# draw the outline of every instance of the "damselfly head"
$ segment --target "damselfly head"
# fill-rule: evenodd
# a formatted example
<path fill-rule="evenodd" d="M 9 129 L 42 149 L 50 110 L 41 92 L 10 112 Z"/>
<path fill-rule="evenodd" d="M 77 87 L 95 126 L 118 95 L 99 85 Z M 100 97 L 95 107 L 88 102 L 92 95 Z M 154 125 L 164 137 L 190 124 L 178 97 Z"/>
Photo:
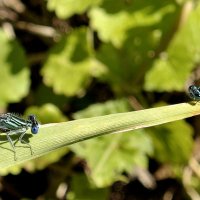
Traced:
<path fill-rule="evenodd" d="M 32 124 L 31 127 L 31 131 L 33 134 L 37 134 L 39 129 L 39 125 L 37 120 L 36 119 L 35 115 L 29 115 L 28 118 L 28 120 L 30 120 Z"/>

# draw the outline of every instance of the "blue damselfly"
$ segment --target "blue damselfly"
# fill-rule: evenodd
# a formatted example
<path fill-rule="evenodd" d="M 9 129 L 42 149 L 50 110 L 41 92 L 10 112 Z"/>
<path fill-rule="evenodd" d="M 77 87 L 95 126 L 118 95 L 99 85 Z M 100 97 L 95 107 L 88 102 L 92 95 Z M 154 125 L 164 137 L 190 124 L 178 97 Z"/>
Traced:
<path fill-rule="evenodd" d="M 196 85 L 193 85 L 189 86 L 188 90 L 190 98 L 194 100 L 195 101 L 200 101 L 200 87 L 194 86 Z"/>
<path fill-rule="evenodd" d="M 18 134 L 20 135 L 18 139 L 21 143 L 24 143 L 28 145 L 30 149 L 31 153 L 32 156 L 33 152 L 30 144 L 23 140 L 23 138 L 26 132 L 30 127 L 32 134 L 37 134 L 39 129 L 39 126 L 38 121 L 37 121 L 35 116 L 33 115 L 29 115 L 27 120 L 24 119 L 15 114 L 9 113 L 5 113 L 7 114 L 0 114 L 0 132 L 6 134 L 7 138 L 11 145 L 14 152 L 14 158 L 16 161 L 16 155 L 15 146 L 12 139 L 11 140 L 11 135 L 15 135 Z"/>

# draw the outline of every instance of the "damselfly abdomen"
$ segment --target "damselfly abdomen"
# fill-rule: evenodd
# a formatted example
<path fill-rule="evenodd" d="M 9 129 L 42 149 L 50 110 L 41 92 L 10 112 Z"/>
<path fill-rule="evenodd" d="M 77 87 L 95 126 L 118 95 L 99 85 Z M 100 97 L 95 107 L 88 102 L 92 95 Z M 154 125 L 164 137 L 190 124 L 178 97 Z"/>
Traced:
<path fill-rule="evenodd" d="M 23 138 L 25 134 L 29 127 L 31 130 L 32 134 L 37 134 L 39 129 L 39 126 L 38 121 L 37 121 L 35 116 L 33 115 L 29 115 L 27 120 L 23 119 L 16 115 L 11 113 L 7 113 L 5 114 L 0 114 L 0 132 L 6 134 L 7 138 L 11 145 L 14 152 L 14 158 L 16 161 L 16 155 L 15 146 L 10 136 L 13 135 L 19 134 L 20 135 L 18 139 L 21 143 L 24 143 L 28 145 L 31 151 L 31 154 L 33 154 L 32 148 L 31 148 L 30 144 L 23 140 Z"/>

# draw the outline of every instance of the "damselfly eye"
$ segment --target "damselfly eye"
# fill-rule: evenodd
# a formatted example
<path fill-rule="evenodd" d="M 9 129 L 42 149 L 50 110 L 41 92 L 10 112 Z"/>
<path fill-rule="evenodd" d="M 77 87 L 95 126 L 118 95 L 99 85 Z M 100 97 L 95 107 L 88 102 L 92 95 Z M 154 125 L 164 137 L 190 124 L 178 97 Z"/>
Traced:
<path fill-rule="evenodd" d="M 38 132 L 39 127 L 37 126 L 32 126 L 31 131 L 33 134 L 37 134 Z"/>

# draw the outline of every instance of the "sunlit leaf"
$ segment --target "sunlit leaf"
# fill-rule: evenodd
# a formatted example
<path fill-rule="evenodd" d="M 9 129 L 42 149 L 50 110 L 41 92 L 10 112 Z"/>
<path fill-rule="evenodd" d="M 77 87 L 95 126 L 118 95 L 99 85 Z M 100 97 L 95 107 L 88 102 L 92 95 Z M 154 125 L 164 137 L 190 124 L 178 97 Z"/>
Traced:
<path fill-rule="evenodd" d="M 52 86 L 55 93 L 59 94 L 63 94 L 67 96 L 72 96 L 78 94 L 82 94 L 89 83 L 92 72 L 94 65 L 93 59 L 89 56 L 89 52 L 88 45 L 86 38 L 86 29 L 81 29 L 71 33 L 70 36 L 64 38 L 59 42 L 56 45 L 50 52 L 46 62 L 43 67 L 41 74 L 43 75 L 44 83 L 48 86 Z"/>
<path fill-rule="evenodd" d="M 27 63 L 23 49 L 17 41 L 13 39 L 9 39 L 7 35 L 1 30 L 0 31 L 0 40 L 2 51 L 1 49 L 0 56 L 0 107 L 4 106 L 8 103 L 13 102 L 17 102 L 27 95 L 29 88 L 30 83 L 29 76 L 29 70 L 27 67 Z"/>
<path fill-rule="evenodd" d="M 123 11 L 120 12 L 114 15 L 115 14 L 110 14 L 110 15 L 107 13 L 101 8 L 96 8 L 92 9 L 89 16 L 90 16 L 91 20 L 91 26 L 97 31 L 99 36 L 102 41 L 107 42 L 111 41 L 115 46 L 120 46 L 125 39 L 126 37 L 126 32 L 131 26 L 133 22 L 130 20 L 131 18 L 128 14 L 127 12 Z"/>
<path fill-rule="evenodd" d="M 100 7 L 96 7 L 92 8 L 89 12 L 89 16 L 91 20 L 91 25 L 97 32 L 101 40 L 105 42 L 110 42 L 116 47 L 121 47 L 126 38 L 129 37 L 129 30 L 134 28 L 135 29 L 142 27 L 146 27 L 158 24 L 162 20 L 164 16 L 175 11 L 175 4 L 170 1 L 163 3 L 157 2 L 157 3 L 149 1 L 148 2 L 142 1 L 132 2 L 131 0 L 130 2 L 109 0 L 104 2 L 104 4 Z M 150 34 L 149 33 L 148 33 L 150 29 L 146 31 L 146 35 Z"/>
<path fill-rule="evenodd" d="M 115 93 L 124 93 L 136 94 L 143 87 L 142 84 L 137 84 L 144 79 L 143 78 L 147 70 L 151 67 L 153 60 L 152 58 L 158 50 L 161 41 L 168 35 L 170 30 L 165 26 L 166 22 L 170 28 L 174 23 L 174 15 L 178 14 L 178 9 L 173 1 L 161 2 L 156 0 L 157 4 L 149 2 L 141 1 L 136 2 L 136 4 L 132 2 L 124 6 L 124 11 L 122 8 L 117 10 L 114 8 L 110 5 L 111 1 L 108 1 L 103 8 L 94 8 L 90 10 L 91 20 L 91 25 L 97 32 L 101 40 L 105 42 L 101 45 L 96 54 L 97 59 L 107 68 L 106 74 L 103 74 L 102 78 L 106 83 L 110 84 Z M 113 19 L 117 18 L 117 20 Z"/>
<path fill-rule="evenodd" d="M 126 179 L 120 174 L 123 172 L 131 173 L 134 169 L 134 166 L 147 167 L 148 163 L 148 159 L 147 155 L 152 154 L 152 146 L 150 137 L 143 131 L 136 131 L 121 135 L 122 134 L 115 135 L 111 135 L 106 137 L 102 137 L 71 146 L 71 149 L 87 161 L 91 173 L 89 173 L 93 181 L 97 186 L 102 187 L 107 186 L 120 179 Z M 77 118 L 84 117 L 89 117 L 127 111 L 130 109 L 130 105 L 128 103 L 124 98 L 120 100 L 110 101 L 105 103 L 97 104 L 91 106 L 82 111 L 80 111 L 74 115 Z"/>
<path fill-rule="evenodd" d="M 75 14 L 81 14 L 85 12 L 89 7 L 96 5 L 97 5 L 103 0 L 83 0 L 85 1 L 80 0 L 76 0 L 76 2 L 75 4 L 73 0 L 48 0 L 47 2 L 47 6 L 48 10 L 53 11 L 55 11 L 58 17 L 64 19 L 69 17 Z"/>
<path fill-rule="evenodd" d="M 40 107 L 34 106 L 29 107 L 26 111 L 26 115 L 31 114 L 35 114 L 37 117 L 41 122 L 42 123 L 55 123 L 60 122 L 67 121 L 67 117 L 65 117 L 62 113 L 55 105 L 48 103 Z"/>
<path fill-rule="evenodd" d="M 191 155 L 192 151 L 193 144 L 192 129 L 185 121 L 179 121 L 175 122 L 159 126 L 152 129 L 151 130 L 151 137 L 152 135 L 155 151 L 155 155 L 156 159 L 164 163 L 179 164 L 184 164 L 189 161 L 188 160 Z"/>
<path fill-rule="evenodd" d="M 125 180 L 126 178 L 122 176 L 122 172 L 133 173 L 134 167 L 139 166 L 145 168 L 148 166 L 148 157 L 152 152 L 152 145 L 150 137 L 142 131 L 133 131 L 135 132 L 130 132 L 123 135 L 121 134 L 98 138 L 78 144 L 72 146 L 71 149 L 78 155 L 85 159 L 87 161 L 90 172 L 89 174 L 95 185 L 99 187 L 104 187 L 109 185 L 113 182 L 119 180 Z"/>
<path fill-rule="evenodd" d="M 91 117 L 95 116 L 99 116 L 108 114 L 113 113 L 118 113 L 127 111 L 131 110 L 130 107 L 130 105 L 126 99 L 119 99 L 117 100 L 111 100 L 104 103 L 103 104 L 101 103 L 94 104 L 83 110 L 77 112 L 72 116 L 76 119 Z"/>
<path fill-rule="evenodd" d="M 191 14 L 188 19 L 186 23 L 181 28 L 179 32 L 177 32 L 174 38 L 171 42 L 166 52 L 162 54 L 160 58 L 154 62 L 153 68 L 146 74 L 145 83 L 145 89 L 149 91 L 155 90 L 156 91 L 170 91 L 175 90 L 179 91 L 183 90 L 185 82 L 190 74 L 191 70 L 197 65 L 194 65 L 200 61 L 200 45 L 199 47 L 200 40 L 199 36 L 200 28 L 199 20 L 200 14 L 200 6 L 198 6 Z"/>
<path fill-rule="evenodd" d="M 65 155 L 69 152 L 69 148 L 65 147 L 66 148 L 62 148 L 56 151 L 52 152 L 47 155 L 42 156 L 38 158 L 31 160 L 28 161 L 21 164 L 11 166 L 11 167 L 0 169 L 0 174 L 6 176 L 4 175 L 12 174 L 16 175 L 20 173 L 23 169 L 26 169 L 26 171 L 31 172 L 35 172 L 35 171 L 44 169 L 51 164 L 56 162 L 58 161 Z"/>
<path fill-rule="evenodd" d="M 200 113 L 200 104 L 193 105 L 188 103 L 182 103 L 173 105 L 136 111 L 132 112 L 119 113 L 102 116 L 95 117 L 75 120 L 69 122 L 55 123 L 41 125 L 38 134 L 34 136 L 30 134 L 30 130 L 28 130 L 24 138 L 24 139 L 29 141 L 35 154 L 30 155 L 30 150 L 27 146 L 22 144 L 16 143 L 16 152 L 17 160 L 14 160 L 14 155 L 10 145 L 5 135 L 0 136 L 6 141 L 2 141 L 1 145 L 0 158 L 0 168 L 5 168 L 42 156 L 55 150 L 62 147 L 79 142 L 85 140 L 104 135 L 114 133 L 116 134 L 158 125 L 178 120 L 197 115 Z M 142 152 L 146 151 L 147 147 L 141 146 L 141 141 L 134 147 L 141 147 L 142 151 Z M 137 131 L 132 132 L 139 135 Z M 119 141 L 117 140 L 112 141 L 117 143 Z M 132 147 L 132 143 L 128 148 Z M 148 148 L 149 151 L 152 148 Z M 143 137 L 143 134 L 140 135 Z"/>

